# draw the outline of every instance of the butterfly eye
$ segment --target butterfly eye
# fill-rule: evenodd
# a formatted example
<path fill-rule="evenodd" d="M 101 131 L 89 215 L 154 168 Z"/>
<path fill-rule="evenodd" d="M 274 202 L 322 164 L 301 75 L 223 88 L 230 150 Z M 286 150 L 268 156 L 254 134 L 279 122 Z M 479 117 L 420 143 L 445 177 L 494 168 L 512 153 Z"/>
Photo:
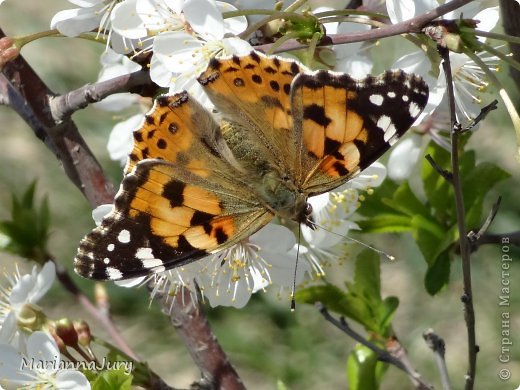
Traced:
<path fill-rule="evenodd" d="M 311 204 L 310 203 L 306 203 L 304 212 L 306 217 L 309 217 L 312 213 L 313 209 Z"/>

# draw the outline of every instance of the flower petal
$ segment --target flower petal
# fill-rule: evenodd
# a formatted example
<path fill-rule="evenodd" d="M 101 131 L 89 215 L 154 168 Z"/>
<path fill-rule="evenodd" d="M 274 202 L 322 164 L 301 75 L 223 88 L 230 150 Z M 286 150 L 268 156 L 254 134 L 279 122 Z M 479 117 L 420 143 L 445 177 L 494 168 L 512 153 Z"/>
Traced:
<path fill-rule="evenodd" d="M 409 178 L 412 171 L 416 166 L 421 151 L 422 137 L 415 133 L 411 133 L 411 134 L 394 146 L 391 151 L 387 165 L 389 178 L 397 182 L 401 182 Z"/>
<path fill-rule="evenodd" d="M 81 372 L 73 370 L 62 370 L 57 373 L 55 378 L 56 388 L 60 390 L 90 390 L 91 388 L 90 384 L 86 377 Z"/>
<path fill-rule="evenodd" d="M 262 248 L 276 248 L 276 253 L 285 253 L 291 249 L 296 243 L 296 239 L 293 233 L 287 228 L 278 224 L 270 223 L 257 232 L 250 236 L 250 241 Z"/>
<path fill-rule="evenodd" d="M 12 384 L 14 388 L 18 388 L 22 386 L 31 384 L 36 378 L 36 374 L 26 366 L 23 363 L 22 357 L 18 351 L 11 345 L 4 344 L 0 344 L 0 384 L 10 389 Z"/>
<path fill-rule="evenodd" d="M 205 41 L 214 40 L 221 40 L 224 36 L 224 24 L 222 16 L 215 2 L 211 0 L 186 0 L 183 8 L 183 12 L 186 20 L 196 33 L 197 32 Z"/>
<path fill-rule="evenodd" d="M 107 146 L 107 149 L 112 160 L 120 161 L 123 166 L 126 163 L 128 155 L 131 151 L 133 147 L 133 132 L 143 123 L 142 114 L 137 114 L 115 125 L 110 134 Z"/>
<path fill-rule="evenodd" d="M 91 31 L 99 26 L 100 17 L 96 16 L 92 9 L 72 9 L 61 11 L 54 15 L 51 21 L 51 29 L 58 29 L 59 32 L 66 36 L 73 37 L 85 32 Z"/>
<path fill-rule="evenodd" d="M 39 372 L 51 373 L 55 373 L 59 368 L 59 363 L 61 359 L 59 350 L 57 345 L 53 338 L 49 334 L 42 331 L 34 331 L 29 337 L 27 341 L 27 355 L 30 360 L 32 358 L 37 361 L 42 361 L 46 364 L 35 369 Z"/>
<path fill-rule="evenodd" d="M 92 212 L 92 217 L 98 227 L 100 225 L 103 218 L 105 216 L 113 210 L 113 204 L 104 204 L 96 207 Z"/>

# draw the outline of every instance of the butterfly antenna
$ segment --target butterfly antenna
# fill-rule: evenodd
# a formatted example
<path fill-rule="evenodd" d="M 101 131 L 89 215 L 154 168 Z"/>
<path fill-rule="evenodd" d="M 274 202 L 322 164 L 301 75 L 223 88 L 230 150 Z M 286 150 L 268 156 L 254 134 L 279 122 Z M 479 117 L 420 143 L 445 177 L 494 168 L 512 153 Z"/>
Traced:
<path fill-rule="evenodd" d="M 327 229 L 327 228 L 314 222 L 314 226 L 322 229 L 334 235 L 341 237 L 358 244 L 386 257 L 388 260 L 393 261 L 395 260 L 395 257 L 383 251 L 351 237 L 337 233 Z"/>
<path fill-rule="evenodd" d="M 298 224 L 298 242 L 297 249 L 295 266 L 294 268 L 293 283 L 291 295 L 291 312 L 294 312 L 296 304 L 295 303 L 295 295 L 296 285 L 297 269 L 298 265 L 300 248 L 301 234 L 301 224 Z"/>

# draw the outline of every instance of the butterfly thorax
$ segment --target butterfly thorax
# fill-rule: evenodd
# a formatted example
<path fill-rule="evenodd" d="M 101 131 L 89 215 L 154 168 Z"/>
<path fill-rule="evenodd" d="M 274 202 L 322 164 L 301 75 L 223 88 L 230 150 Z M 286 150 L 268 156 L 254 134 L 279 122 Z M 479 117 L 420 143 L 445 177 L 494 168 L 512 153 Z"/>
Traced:
<path fill-rule="evenodd" d="M 247 173 L 251 188 L 263 202 L 265 207 L 278 217 L 304 222 L 308 220 L 310 206 L 307 202 L 308 196 L 298 188 L 291 173 L 285 171 L 281 162 L 272 163 L 276 159 L 271 156 L 271 151 L 265 148 L 262 143 L 258 141 L 250 130 L 236 123 L 231 123 L 224 120 L 220 125 L 223 136 L 235 159 L 240 165 L 239 169 Z"/>
<path fill-rule="evenodd" d="M 261 198 L 265 201 L 266 205 L 276 216 L 293 220 L 302 223 L 307 221 L 311 211 L 311 206 L 307 203 L 308 196 L 304 193 L 298 190 L 293 181 L 288 177 L 281 177 L 276 171 L 272 171 L 265 174 L 261 183 L 256 189 Z"/>

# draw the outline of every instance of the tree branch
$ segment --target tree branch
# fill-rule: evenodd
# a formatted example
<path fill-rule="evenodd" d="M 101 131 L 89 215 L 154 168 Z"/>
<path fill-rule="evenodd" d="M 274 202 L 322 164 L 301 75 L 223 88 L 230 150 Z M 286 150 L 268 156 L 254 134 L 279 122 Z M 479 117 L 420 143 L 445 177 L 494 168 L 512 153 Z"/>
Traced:
<path fill-rule="evenodd" d="M 317 302 L 316 306 L 325 319 L 334 325 L 350 337 L 371 350 L 376 353 L 378 360 L 393 365 L 406 373 L 417 388 L 422 390 L 433 389 L 433 386 L 424 381 L 419 373 L 413 369 L 404 349 L 398 341 L 397 339 L 393 339 L 390 344 L 391 352 L 382 349 L 366 339 L 351 328 L 342 316 L 339 320 L 331 315 L 323 304 Z"/>
<path fill-rule="evenodd" d="M 194 361 L 201 371 L 202 379 L 199 383 L 202 387 L 207 386 L 211 389 L 241 390 L 246 388 L 214 335 L 198 301 L 192 299 L 191 292 L 183 287 L 173 297 L 168 294 L 156 293 L 156 297 L 160 299 L 163 312 L 170 316 L 170 320 L 189 351 Z"/>
<path fill-rule="evenodd" d="M 443 68 L 446 76 L 451 126 L 451 163 L 452 179 L 451 183 L 454 190 L 458 229 L 459 235 L 460 255 L 462 260 L 463 280 L 463 294 L 461 298 L 464 306 L 465 319 L 468 337 L 468 370 L 466 376 L 465 390 L 469 390 L 473 389 L 476 372 L 476 362 L 478 347 L 476 344 L 475 323 L 475 316 L 473 302 L 471 274 L 471 264 L 469 242 L 465 225 L 465 210 L 461 182 L 459 162 L 459 144 L 458 139 L 461 128 L 456 118 L 454 92 L 449 53 L 447 49 L 439 47 L 439 51 L 443 60 Z"/>
<path fill-rule="evenodd" d="M 142 96 L 142 87 L 147 86 L 152 86 L 153 92 L 157 91 L 160 88 L 150 80 L 149 70 L 141 70 L 132 73 L 120 76 L 104 81 L 86 85 L 63 95 L 52 97 L 49 104 L 52 116 L 57 122 L 68 119 L 74 112 L 85 107 L 89 104 L 100 101 L 109 95 L 122 92 L 130 92 L 134 90 Z"/>
<path fill-rule="evenodd" d="M 31 128 L 35 134 L 58 158 L 71 181 L 78 187 L 93 207 L 105 203 L 111 203 L 115 192 L 111 184 L 106 180 L 101 167 L 82 137 L 74 123 L 70 119 L 59 123 L 51 115 L 49 105 L 50 97 L 54 95 L 51 91 L 22 57 L 22 55 L 4 65 L 0 79 L 0 91 L 3 95 L 2 100 L 8 103 L 26 122 Z M 5 36 L 0 28 L 0 38 Z"/>
<path fill-rule="evenodd" d="M 504 30 L 506 34 L 513 36 L 520 36 L 520 5 L 517 1 L 505 0 L 501 0 L 499 1 Z M 516 85 L 517 89 L 520 89 L 520 71 L 510 66 L 509 72 Z M 509 43 L 510 48 L 513 55 L 513 59 L 520 62 L 520 44 Z"/>
<path fill-rule="evenodd" d="M 326 39 L 319 44 L 325 46 L 365 41 L 371 40 L 375 40 L 387 37 L 409 33 L 419 33 L 425 24 L 462 6 L 473 0 L 452 0 L 432 10 L 411 19 L 395 24 L 390 25 L 380 28 L 362 32 L 343 34 L 327 35 Z M 275 52 L 281 52 L 295 50 L 303 48 L 307 46 L 295 40 L 290 40 L 279 46 Z M 265 52 L 268 51 L 272 44 L 257 45 L 254 49 Z"/>

